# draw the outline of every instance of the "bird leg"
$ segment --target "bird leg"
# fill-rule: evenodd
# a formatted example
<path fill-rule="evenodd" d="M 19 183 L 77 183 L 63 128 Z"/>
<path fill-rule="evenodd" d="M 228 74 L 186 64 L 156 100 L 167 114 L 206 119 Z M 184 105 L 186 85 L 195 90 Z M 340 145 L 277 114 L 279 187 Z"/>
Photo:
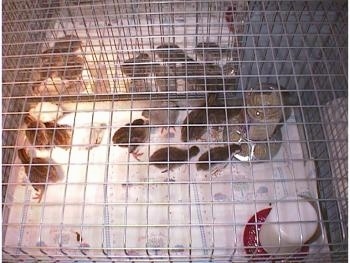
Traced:
<path fill-rule="evenodd" d="M 130 153 L 132 154 L 132 155 L 136 160 L 141 161 L 139 157 L 140 156 L 142 156 L 144 154 L 138 151 L 140 150 L 136 150 Z"/>

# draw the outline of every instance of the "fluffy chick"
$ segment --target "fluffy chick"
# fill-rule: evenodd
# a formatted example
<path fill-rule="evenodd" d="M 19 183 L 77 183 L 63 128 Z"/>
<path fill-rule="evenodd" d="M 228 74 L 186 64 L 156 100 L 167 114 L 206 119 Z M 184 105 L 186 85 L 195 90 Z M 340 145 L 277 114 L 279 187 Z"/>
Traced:
<path fill-rule="evenodd" d="M 55 145 L 66 149 L 70 147 L 72 143 L 72 128 L 68 125 L 63 125 L 59 124 L 55 121 L 51 121 L 49 122 L 45 122 L 46 131 L 50 139 L 53 143 Z"/>
<path fill-rule="evenodd" d="M 50 137 L 47 133 L 45 124 L 39 120 L 36 119 L 32 116 L 28 114 L 24 118 L 24 123 L 26 124 L 27 128 L 25 132 L 26 137 L 30 143 L 34 146 L 47 148 L 50 144 L 51 142 Z"/>
<path fill-rule="evenodd" d="M 148 119 L 149 122 L 151 126 L 155 126 L 156 127 L 159 125 L 169 125 L 169 127 L 163 126 L 161 128 L 161 134 L 163 133 L 164 129 L 171 128 L 176 129 L 170 125 L 174 125 L 176 122 L 179 114 L 179 110 L 175 109 L 170 109 L 178 106 L 173 102 L 157 102 L 157 108 L 153 108 L 148 110 L 143 110 L 142 115 L 144 118 Z"/>
<path fill-rule="evenodd" d="M 215 64 L 209 63 L 185 63 L 176 69 L 176 76 L 179 78 L 184 80 L 186 84 L 186 91 L 195 92 L 201 92 L 205 91 L 207 98 L 207 102 L 208 106 L 215 104 L 218 94 L 225 91 L 230 90 L 234 90 L 236 81 L 234 76 L 228 76 L 220 66 Z"/>
<path fill-rule="evenodd" d="M 73 35 L 68 35 L 57 39 L 55 43 L 53 48 L 56 52 L 63 53 L 67 53 L 74 52 L 82 48 L 82 42 L 77 36 Z"/>
<path fill-rule="evenodd" d="M 203 60 L 219 60 L 226 56 L 230 55 L 230 50 L 225 48 L 220 47 L 217 43 L 213 42 L 201 42 L 196 45 L 194 52 L 197 56 L 198 57 Z"/>
<path fill-rule="evenodd" d="M 146 77 L 150 75 L 151 71 L 150 62 L 152 61 L 147 53 L 141 53 L 137 56 L 131 58 L 127 60 L 122 64 L 120 66 L 122 73 L 129 77 Z"/>
<path fill-rule="evenodd" d="M 178 45 L 170 43 L 164 43 L 157 47 L 155 52 L 158 57 L 164 61 L 169 62 L 179 62 L 194 61 L 193 59 L 186 54 L 184 50 L 181 49 Z"/>
<path fill-rule="evenodd" d="M 165 169 L 162 173 L 164 172 L 173 170 L 173 169 L 182 165 L 191 158 L 195 156 L 199 153 L 199 148 L 196 146 L 192 146 L 189 150 L 185 149 L 181 149 L 176 147 L 170 147 L 162 148 L 154 152 L 151 156 L 149 160 L 150 164 L 156 166 L 156 167 L 161 169 Z"/>
<path fill-rule="evenodd" d="M 149 127 L 144 125 L 148 125 L 148 121 L 141 119 L 136 119 L 131 123 L 125 125 L 125 127 L 122 127 L 115 132 L 112 139 L 113 143 L 118 145 L 121 147 L 129 147 L 129 153 L 133 155 L 134 158 L 140 161 L 139 156 L 144 155 L 137 150 L 137 148 L 139 145 L 147 141 L 149 137 Z"/>
<path fill-rule="evenodd" d="M 72 54 L 67 55 L 69 56 L 63 56 L 63 59 L 64 67 L 59 68 L 58 71 L 59 77 L 69 80 L 74 80 L 80 77 L 84 68 L 85 59 L 81 56 L 76 55 Z"/>
<path fill-rule="evenodd" d="M 48 159 L 35 157 L 31 158 L 30 157 L 27 152 L 24 148 L 18 150 L 18 156 L 22 163 L 24 164 L 25 172 L 30 182 L 37 193 L 33 199 L 37 199 L 39 204 L 46 189 L 46 183 L 55 183 L 61 179 L 58 172 L 58 166 L 54 164 L 51 160 Z"/>
<path fill-rule="evenodd" d="M 175 75 L 176 70 L 174 67 L 170 67 L 166 65 L 155 65 L 153 68 L 153 72 L 155 76 L 155 81 L 158 91 L 162 92 L 173 91 L 177 91 L 177 87 L 176 74 Z"/>
<path fill-rule="evenodd" d="M 44 51 L 41 57 L 41 64 L 38 70 L 40 74 L 39 81 L 50 77 L 53 78 L 58 77 L 69 80 L 74 80 L 80 77 L 82 73 L 84 66 L 85 61 L 83 57 L 75 54 L 62 54 L 58 53 L 53 49 L 49 49 Z"/>
<path fill-rule="evenodd" d="M 204 109 L 195 109 L 190 112 L 187 116 L 183 122 L 183 125 L 181 129 L 181 140 L 185 142 L 200 139 L 205 132 L 206 132 L 208 127 L 204 124 L 207 124 L 207 119 L 206 110 Z"/>
<path fill-rule="evenodd" d="M 63 69 L 61 68 L 64 67 L 64 62 L 62 54 L 56 53 L 54 49 L 51 48 L 46 50 L 40 55 L 41 63 L 39 69 L 37 70 L 38 74 L 38 77 L 36 77 L 36 80 L 41 81 L 47 78 L 53 78 L 58 77 L 60 76 L 59 69 Z"/>
<path fill-rule="evenodd" d="M 239 145 L 235 144 L 231 144 L 228 146 L 221 146 L 215 147 L 204 153 L 199 157 L 198 162 L 196 165 L 198 171 L 199 170 L 208 171 L 210 168 L 215 167 L 221 164 L 227 165 L 227 163 L 223 163 L 227 160 L 230 159 L 233 154 L 238 153 L 241 151 L 241 147 Z"/>
<path fill-rule="evenodd" d="M 219 85 L 222 83 L 222 71 L 219 65 L 213 64 L 208 64 L 193 62 L 195 63 L 185 63 L 178 67 L 176 71 L 176 75 L 180 78 L 185 80 L 186 84 L 186 91 L 192 91 L 217 90 Z"/>
<path fill-rule="evenodd" d="M 205 105 L 204 103 L 201 107 L 203 109 L 196 109 L 190 112 L 183 122 L 183 125 L 181 131 L 181 140 L 185 142 L 200 139 L 205 133 L 208 129 L 207 124 L 211 125 L 225 123 L 227 120 L 240 113 L 240 110 L 234 108 L 230 109 L 230 108 L 226 110 L 222 108 L 209 108 L 208 110 L 204 109 Z"/>

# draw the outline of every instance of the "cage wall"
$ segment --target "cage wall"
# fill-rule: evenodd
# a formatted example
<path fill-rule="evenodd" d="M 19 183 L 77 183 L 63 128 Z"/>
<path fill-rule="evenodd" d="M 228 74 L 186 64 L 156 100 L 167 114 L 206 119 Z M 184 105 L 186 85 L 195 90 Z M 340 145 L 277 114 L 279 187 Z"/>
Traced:
<path fill-rule="evenodd" d="M 2 88 L 3 146 L 3 257 L 8 261 L 26 260 L 147 261 L 179 262 L 228 261 L 236 262 L 285 260 L 311 262 L 323 260 L 330 262 L 347 262 L 347 173 L 347 96 L 347 3 L 343 1 L 119 1 L 112 0 L 90 1 L 3 1 L 3 84 Z M 312 223 L 317 223 L 317 232 L 295 252 L 266 253 L 257 234 L 262 228 L 261 214 L 274 208 L 274 203 L 285 202 L 285 196 L 297 196 L 310 200 L 318 215 Z M 131 146 L 115 143 L 117 130 L 140 118 L 144 121 L 143 110 L 167 111 L 164 123 L 146 123 L 149 136 L 139 147 L 141 154 L 128 154 Z M 261 113 L 275 108 L 282 114 L 279 120 L 255 123 L 249 113 L 255 107 L 248 98 L 255 92 L 262 97 L 272 89 L 279 93 L 283 104 L 261 106 Z M 37 203 L 37 188 L 30 175 L 35 157 L 48 158 L 51 166 L 58 165 L 63 178 L 54 184 L 47 176 L 43 193 Z M 186 158 L 173 169 L 170 150 L 164 154 L 168 159 L 160 170 L 151 160 L 152 153 L 163 148 L 176 147 L 185 151 Z M 208 168 L 201 168 L 200 158 L 215 147 L 227 146 L 232 144 L 240 146 L 240 154 L 228 152 L 229 158 L 217 161 L 209 154 Z M 72 131 L 69 145 L 59 145 L 55 139 L 37 147 L 42 132 L 51 131 L 54 139 L 64 129 Z M 252 130 L 262 127 L 265 134 L 272 126 L 281 135 L 253 138 Z M 23 147 L 30 156 L 28 165 L 19 159 L 19 151 Z M 203 126 L 203 135 L 191 137 L 190 129 Z M 192 112 L 204 112 L 203 120 L 189 120 Z M 199 147 L 199 153 L 191 158 L 191 148 Z M 178 112 L 176 121 L 171 124 L 171 112 Z M 131 128 L 125 144 L 132 143 Z M 235 131 L 234 140 L 230 136 L 231 126 Z M 31 128 L 33 116 L 39 121 Z M 54 122 L 54 128 L 48 128 L 48 122 Z M 265 156 L 260 155 L 257 149 L 263 149 Z M 248 153 L 241 153 L 246 145 Z M 230 116 L 232 111 L 240 115 Z"/>

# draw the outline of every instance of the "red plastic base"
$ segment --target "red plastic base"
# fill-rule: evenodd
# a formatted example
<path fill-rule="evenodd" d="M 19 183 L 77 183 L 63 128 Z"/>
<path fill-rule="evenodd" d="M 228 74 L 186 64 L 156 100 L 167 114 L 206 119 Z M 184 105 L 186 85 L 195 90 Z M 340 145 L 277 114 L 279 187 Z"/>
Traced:
<path fill-rule="evenodd" d="M 265 221 L 271 210 L 271 208 L 267 208 L 262 210 L 261 210 L 251 217 L 248 222 L 244 230 L 243 240 L 245 248 L 246 254 L 252 254 L 256 257 L 264 258 L 269 256 L 275 260 L 281 260 L 281 259 L 267 253 L 263 248 L 257 238 L 262 225 Z M 303 246 L 296 254 L 291 257 L 288 257 L 289 260 L 300 260 L 304 258 L 307 254 L 309 250 L 309 246 Z"/>

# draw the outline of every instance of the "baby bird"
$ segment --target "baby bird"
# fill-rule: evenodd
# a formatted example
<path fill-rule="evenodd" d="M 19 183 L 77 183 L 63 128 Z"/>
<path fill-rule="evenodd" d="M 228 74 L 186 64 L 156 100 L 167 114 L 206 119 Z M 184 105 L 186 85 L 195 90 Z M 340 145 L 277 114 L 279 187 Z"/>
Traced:
<path fill-rule="evenodd" d="M 214 57 L 214 59 L 220 59 L 220 47 L 217 43 L 213 42 L 201 42 L 197 44 L 194 50 L 194 52 L 196 55 L 204 60 L 210 60 L 210 58 Z"/>
<path fill-rule="evenodd" d="M 209 121 L 210 124 L 216 124 L 227 123 L 227 120 L 236 117 L 241 113 L 241 109 L 237 108 L 227 108 L 226 111 L 223 107 L 222 109 L 223 106 L 216 106 L 219 108 L 210 108 L 208 109 Z"/>
<path fill-rule="evenodd" d="M 54 49 L 51 48 L 46 50 L 40 55 L 41 62 L 40 67 L 37 71 L 38 73 L 38 77 L 36 77 L 36 80 L 41 81 L 47 78 L 52 78 L 60 76 L 59 69 L 63 69 L 61 68 L 64 67 L 63 55 L 56 53 Z"/>
<path fill-rule="evenodd" d="M 169 67 L 165 65 L 155 65 L 153 68 L 153 72 L 155 76 L 155 81 L 158 91 L 162 92 L 173 91 L 177 91 L 177 83 L 175 74 L 176 70 L 175 71 L 174 67 Z"/>
<path fill-rule="evenodd" d="M 227 75 L 225 70 L 218 65 L 210 63 L 185 63 L 176 69 L 176 76 L 181 79 L 185 80 L 186 86 L 185 84 L 186 91 L 193 92 L 197 93 L 197 92 L 201 93 L 205 92 L 207 96 L 207 102 L 209 106 L 215 104 L 218 95 L 229 90 L 233 90 L 235 86 L 236 81 L 236 77 L 231 75 Z"/>
<path fill-rule="evenodd" d="M 208 129 L 207 124 L 211 125 L 216 124 L 226 123 L 227 120 L 240 113 L 240 109 L 233 108 L 229 108 L 226 110 L 222 108 L 210 108 L 207 110 L 204 108 L 202 109 L 196 109 L 190 112 L 186 118 L 183 122 L 183 126 L 181 130 L 181 140 L 185 142 L 193 140 L 197 140 L 201 138 L 205 133 Z M 204 104 L 200 107 L 205 107 L 205 104 Z"/>
<path fill-rule="evenodd" d="M 67 125 L 63 125 L 59 124 L 55 121 L 51 121 L 49 122 L 45 122 L 44 124 L 47 129 L 46 130 L 47 134 L 54 145 L 61 147 L 66 149 L 70 147 L 72 143 L 72 129 L 71 127 Z"/>
<path fill-rule="evenodd" d="M 60 125 L 55 121 L 51 121 L 43 123 L 42 121 L 36 119 L 32 116 L 28 114 L 24 117 L 24 121 L 27 126 L 25 133 L 28 140 L 33 146 L 48 148 L 53 145 L 55 145 L 63 148 L 67 148 L 71 146 L 72 140 L 72 128 L 67 125 Z"/>
<path fill-rule="evenodd" d="M 133 155 L 134 158 L 140 161 L 139 156 L 144 155 L 137 150 L 137 148 L 139 145 L 147 141 L 149 137 L 149 127 L 145 126 L 149 124 L 147 120 L 141 119 L 135 119 L 131 124 L 127 124 L 123 127 L 117 130 L 114 134 L 112 139 L 113 143 L 118 145 L 121 147 L 129 147 L 129 153 Z"/>
<path fill-rule="evenodd" d="M 76 55 L 72 54 L 67 55 L 69 56 L 63 55 L 63 60 L 64 66 L 58 69 L 58 73 L 61 78 L 69 80 L 74 80 L 80 77 L 84 68 L 85 59 L 81 56 Z"/>
<path fill-rule="evenodd" d="M 161 128 L 161 134 L 163 134 L 164 129 L 167 129 L 172 128 L 175 132 L 175 127 L 171 126 L 172 125 L 176 123 L 179 114 L 179 110 L 173 109 L 171 108 L 176 107 L 177 107 L 176 103 L 172 102 L 157 102 L 159 107 L 159 110 L 158 108 L 154 108 L 147 110 L 142 111 L 142 116 L 148 120 L 151 126 L 155 126 L 156 127 L 159 125 L 169 125 L 169 127 L 163 126 Z"/>
<path fill-rule="evenodd" d="M 184 50 L 181 49 L 178 45 L 170 43 L 165 43 L 157 47 L 155 52 L 158 57 L 164 61 L 169 62 L 179 62 L 194 61 L 193 59 L 186 54 Z"/>
<path fill-rule="evenodd" d="M 141 92 L 139 93 L 146 92 L 151 92 L 153 91 L 153 87 L 151 83 L 145 79 L 132 79 L 127 85 L 127 90 L 132 93 L 137 92 Z"/>
<path fill-rule="evenodd" d="M 206 124 L 207 124 L 207 119 L 206 110 L 204 109 L 193 109 L 188 115 L 183 122 L 183 125 L 181 129 L 181 140 L 184 142 L 200 139 L 205 132 L 206 132 L 208 128 Z"/>
<path fill-rule="evenodd" d="M 206 152 L 199 157 L 198 162 L 196 165 L 198 171 L 203 170 L 203 171 L 207 171 L 212 167 L 214 167 L 224 163 L 224 167 L 228 164 L 223 162 L 229 159 L 231 159 L 232 154 L 238 153 L 241 151 L 241 147 L 239 145 L 235 144 L 230 144 L 228 148 L 228 146 L 221 146 L 215 147 Z"/>
<path fill-rule="evenodd" d="M 222 90 L 223 82 L 223 70 L 219 65 L 211 63 L 197 63 L 191 62 L 193 63 L 185 63 L 181 65 L 181 66 L 177 68 L 176 73 L 178 77 L 185 80 L 186 84 L 186 89 L 189 91 L 201 91 L 205 90 L 210 91 Z"/>
<path fill-rule="evenodd" d="M 43 195 L 46 188 L 46 183 L 55 183 L 61 179 L 58 172 L 58 166 L 52 163 L 52 161 L 48 159 L 35 157 L 31 158 L 30 157 L 25 149 L 18 149 L 18 156 L 22 163 L 24 164 L 25 172 L 32 186 L 37 192 L 37 193 L 33 199 L 37 199 L 39 204 L 40 203 Z"/>
<path fill-rule="evenodd" d="M 61 53 L 67 53 L 74 52 L 82 48 L 82 42 L 77 36 L 73 35 L 68 35 L 57 39 L 55 43 L 53 48 L 56 52 Z"/>
<path fill-rule="evenodd" d="M 41 57 L 41 62 L 40 69 L 38 69 L 39 74 L 39 81 L 50 77 L 52 78 L 57 77 L 70 80 L 74 80 L 81 76 L 84 66 L 85 61 L 83 57 L 75 54 L 62 54 L 58 53 L 53 49 L 49 49 L 44 51 Z"/>
<path fill-rule="evenodd" d="M 50 145 L 51 142 L 50 137 L 47 133 L 45 124 L 39 120 L 36 119 L 32 116 L 28 114 L 24 118 L 24 122 L 28 128 L 25 130 L 25 134 L 29 142 L 34 146 L 46 148 Z"/>
<path fill-rule="evenodd" d="M 122 64 L 120 66 L 122 73 L 129 77 L 145 77 L 149 76 L 151 72 L 151 68 L 150 64 L 151 60 L 148 54 L 146 53 L 141 53 L 137 56 L 131 58 L 127 60 Z"/>
<path fill-rule="evenodd" d="M 213 42 L 201 42 L 196 45 L 194 52 L 200 59 L 207 61 L 212 60 L 219 60 L 226 56 L 230 55 L 230 50 L 225 48 L 220 47 L 217 43 Z"/>
<path fill-rule="evenodd" d="M 164 169 L 166 169 L 161 172 L 163 173 L 169 171 L 167 170 L 172 171 L 173 169 L 182 165 L 191 158 L 195 156 L 199 153 L 199 148 L 196 146 L 192 146 L 189 150 L 185 149 L 182 149 L 174 147 L 170 147 L 162 148 L 154 152 L 151 156 L 149 160 L 150 164 L 156 166 L 157 168 Z"/>

